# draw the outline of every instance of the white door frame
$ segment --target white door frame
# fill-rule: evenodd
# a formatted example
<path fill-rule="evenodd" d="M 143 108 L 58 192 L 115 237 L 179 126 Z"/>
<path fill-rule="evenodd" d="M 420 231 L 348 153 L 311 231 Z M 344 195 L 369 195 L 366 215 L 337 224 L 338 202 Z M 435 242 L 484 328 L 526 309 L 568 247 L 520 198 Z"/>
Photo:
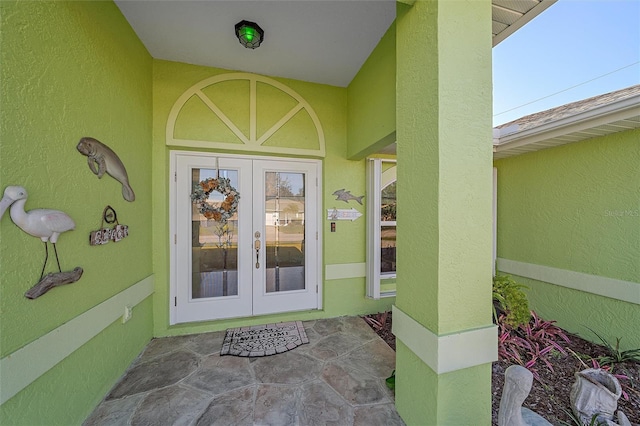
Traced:
<path fill-rule="evenodd" d="M 317 293 L 317 309 L 322 309 L 323 303 L 323 282 L 322 277 L 323 265 L 322 256 L 323 252 L 322 235 L 323 231 L 322 212 L 323 205 L 322 200 L 322 161 L 315 159 L 274 157 L 264 156 L 239 155 L 224 153 L 202 152 L 170 150 L 169 197 L 169 223 L 170 269 L 169 273 L 170 295 L 169 301 L 170 309 L 170 325 L 177 324 L 177 307 L 175 302 L 178 294 L 177 259 L 177 181 L 177 156 L 190 156 L 216 158 L 232 158 L 256 160 L 299 162 L 316 165 L 317 171 L 317 179 L 316 204 L 318 211 L 316 218 L 317 233 L 315 267 L 315 277 L 318 288 Z"/>

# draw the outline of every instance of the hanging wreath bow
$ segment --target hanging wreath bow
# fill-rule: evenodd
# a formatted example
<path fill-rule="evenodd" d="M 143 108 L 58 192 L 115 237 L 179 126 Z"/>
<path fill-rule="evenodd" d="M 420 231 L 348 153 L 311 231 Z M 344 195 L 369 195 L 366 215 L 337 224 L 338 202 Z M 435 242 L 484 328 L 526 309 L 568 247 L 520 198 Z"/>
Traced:
<path fill-rule="evenodd" d="M 225 223 L 236 213 L 240 196 L 236 189 L 231 186 L 228 178 L 210 178 L 202 181 L 195 185 L 192 193 L 191 198 L 198 207 L 200 213 L 208 219 L 212 219 L 216 221 Z M 217 207 L 207 202 L 209 196 L 212 191 L 220 192 L 225 197 L 221 204 Z"/>

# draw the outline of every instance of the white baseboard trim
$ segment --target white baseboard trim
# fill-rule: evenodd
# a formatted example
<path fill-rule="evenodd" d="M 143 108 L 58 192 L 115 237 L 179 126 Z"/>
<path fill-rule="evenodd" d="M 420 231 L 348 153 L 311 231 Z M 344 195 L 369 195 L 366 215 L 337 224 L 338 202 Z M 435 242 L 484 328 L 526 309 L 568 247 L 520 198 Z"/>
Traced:
<path fill-rule="evenodd" d="M 126 306 L 134 307 L 154 292 L 154 279 L 151 275 L 105 301 L 5 357 L 0 360 L 0 375 L 2 382 L 0 389 L 0 405 L 4 403 L 97 335 L 119 318 L 123 316 Z"/>
<path fill-rule="evenodd" d="M 458 333 L 440 336 L 433 333 L 394 305 L 392 326 L 394 335 L 437 374 L 446 373 L 493 362 L 498 359 L 498 331 L 495 325 L 483 328 L 463 331 Z"/>
<path fill-rule="evenodd" d="M 366 276 L 366 263 L 350 263 L 346 264 L 331 264 L 325 266 L 325 280 L 333 280 L 355 278 L 361 278 Z"/>
<path fill-rule="evenodd" d="M 640 304 L 640 283 L 632 282 L 556 268 L 506 259 L 502 258 L 497 259 L 498 270 L 502 272 L 536 280 L 615 299 L 636 304 Z"/>

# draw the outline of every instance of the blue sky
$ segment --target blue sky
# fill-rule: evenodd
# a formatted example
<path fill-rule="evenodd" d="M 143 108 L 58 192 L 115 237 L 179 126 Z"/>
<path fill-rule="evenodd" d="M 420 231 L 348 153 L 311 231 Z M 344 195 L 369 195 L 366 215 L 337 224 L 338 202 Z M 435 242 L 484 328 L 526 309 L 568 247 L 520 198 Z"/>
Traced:
<path fill-rule="evenodd" d="M 640 0 L 560 0 L 493 49 L 493 102 L 494 126 L 546 109 L 627 87 L 640 83 Z M 594 79 L 595 80 L 515 110 L 501 114 L 500 113 Z M 610 73 L 631 64 L 635 64 L 620 71 Z"/>

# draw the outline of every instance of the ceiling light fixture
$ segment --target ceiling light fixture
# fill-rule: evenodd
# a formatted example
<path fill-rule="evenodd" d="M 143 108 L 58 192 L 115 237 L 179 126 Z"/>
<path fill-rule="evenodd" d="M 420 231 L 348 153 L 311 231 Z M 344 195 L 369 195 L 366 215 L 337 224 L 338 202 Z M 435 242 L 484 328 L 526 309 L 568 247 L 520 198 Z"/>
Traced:
<path fill-rule="evenodd" d="M 235 25 L 235 33 L 239 40 L 242 45 L 247 48 L 254 49 L 260 46 L 260 45 L 264 39 L 264 31 L 260 27 L 260 26 L 253 22 L 243 20 Z"/>

